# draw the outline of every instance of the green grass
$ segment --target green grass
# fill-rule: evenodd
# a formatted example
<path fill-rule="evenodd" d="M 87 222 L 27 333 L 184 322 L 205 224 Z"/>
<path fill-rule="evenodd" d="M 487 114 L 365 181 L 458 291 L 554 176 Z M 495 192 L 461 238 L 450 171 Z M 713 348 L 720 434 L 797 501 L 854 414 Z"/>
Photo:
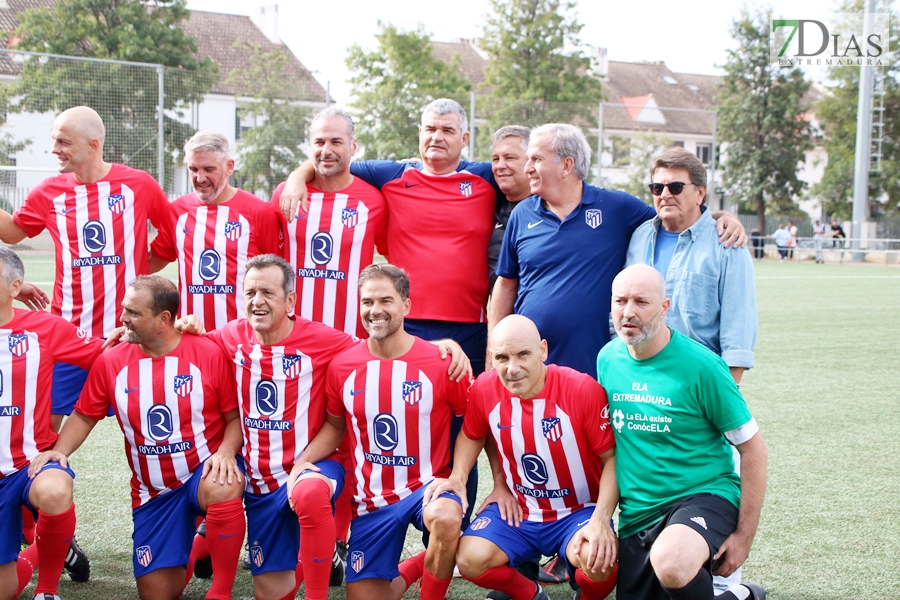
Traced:
<path fill-rule="evenodd" d="M 815 265 L 766 261 L 756 264 L 760 330 L 756 350 L 757 368 L 744 375 L 743 390 L 768 442 L 770 455 L 768 489 L 758 536 L 744 570 L 745 579 L 762 583 L 774 600 L 809 600 L 895 598 L 900 561 L 900 473 L 895 430 L 900 418 L 900 268 L 868 265 Z M 73 459 L 78 476 L 76 491 L 79 541 L 92 558 L 92 578 L 88 584 L 74 584 L 63 575 L 59 594 L 66 600 L 101 600 L 137 597 L 131 570 L 131 527 L 127 469 L 120 431 L 113 420 L 101 422 Z M 24 256 L 29 280 L 48 282 L 54 277 L 52 256 Z M 456 599 L 482 598 L 484 592 L 461 580 L 454 580 L 448 597 Z M 248 572 L 239 571 L 234 597 L 252 598 L 252 586 Z M 184 594 L 187 599 L 202 599 L 207 583 L 194 580 Z M 569 587 L 562 585 L 547 588 L 553 599 L 572 598 Z M 410 552 L 421 547 L 417 532 L 406 537 Z M 343 589 L 333 591 L 330 598 L 344 598 Z M 31 585 L 21 597 L 31 598 Z"/>

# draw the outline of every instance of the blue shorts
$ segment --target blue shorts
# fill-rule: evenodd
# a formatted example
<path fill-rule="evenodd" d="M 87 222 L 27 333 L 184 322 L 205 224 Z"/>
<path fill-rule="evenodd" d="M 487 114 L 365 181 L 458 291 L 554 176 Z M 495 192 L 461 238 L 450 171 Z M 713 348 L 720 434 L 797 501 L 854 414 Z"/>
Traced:
<path fill-rule="evenodd" d="M 30 503 L 28 498 L 33 480 L 28 475 L 28 468 L 24 468 L 0 480 L 0 521 L 3 525 L 0 529 L 0 565 L 16 561 L 21 548 L 23 521 L 21 506 L 26 506 L 37 519 L 37 514 Z M 57 469 L 65 471 L 74 479 L 75 475 L 70 467 L 63 468 L 59 462 L 48 462 L 40 472 L 50 469 Z"/>
<path fill-rule="evenodd" d="M 552 556 L 556 554 L 563 560 L 570 575 L 574 579 L 574 568 L 567 562 L 566 547 L 576 532 L 587 524 L 594 512 L 594 506 L 586 507 L 557 521 L 544 523 L 522 521 L 519 528 L 511 526 L 501 518 L 498 506 L 492 503 L 471 524 L 463 535 L 484 538 L 496 544 L 509 558 L 509 565 L 514 568 L 524 563 L 538 561 L 543 556 Z"/>
<path fill-rule="evenodd" d="M 247 516 L 247 530 L 252 576 L 269 572 L 292 571 L 296 569 L 300 546 L 300 529 L 297 515 L 289 506 L 285 484 L 277 490 L 267 494 L 244 494 L 244 500 Z M 332 510 L 334 510 L 334 499 L 339 496 L 344 487 L 345 469 L 339 462 L 332 460 L 325 460 L 315 463 L 320 470 L 319 474 L 329 478 L 334 486 L 332 497 Z"/>
<path fill-rule="evenodd" d="M 68 415 L 72 413 L 86 380 L 88 371 L 77 366 L 65 363 L 56 363 L 54 367 L 51 393 L 52 401 L 52 414 L 63 415 Z"/>
<path fill-rule="evenodd" d="M 409 525 L 413 525 L 420 531 L 424 530 L 423 514 L 424 510 L 423 501 L 425 488 L 423 487 L 396 503 L 357 517 L 351 523 L 346 575 L 346 579 L 348 583 L 364 579 L 380 579 L 391 580 L 399 575 L 398 565 Z M 452 499 L 462 505 L 460 498 L 455 493 L 445 492 L 439 497 Z"/>

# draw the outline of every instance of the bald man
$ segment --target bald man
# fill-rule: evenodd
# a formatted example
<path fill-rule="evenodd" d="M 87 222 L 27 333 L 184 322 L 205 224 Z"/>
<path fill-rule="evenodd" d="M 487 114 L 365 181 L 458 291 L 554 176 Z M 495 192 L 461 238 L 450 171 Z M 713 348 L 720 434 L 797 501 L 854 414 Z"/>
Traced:
<path fill-rule="evenodd" d="M 155 180 L 147 173 L 119 164 L 106 163 L 103 158 L 105 130 L 101 117 L 91 107 L 79 106 L 64 111 L 54 120 L 51 133 L 59 175 L 45 180 L 33 189 L 22 206 L 12 215 L 0 209 L 0 240 L 11 245 L 48 229 L 56 248 L 56 270 L 50 311 L 74 324 L 90 337 L 106 337 L 120 324 L 119 311 L 127 287 L 138 275 L 148 274 L 148 220 L 159 227 L 168 208 L 167 198 Z M 70 415 L 86 379 L 87 371 L 73 365 L 57 363 L 53 375 L 52 400 L 53 428 L 58 431 L 64 415 Z M 74 581 L 88 581 L 90 563 L 74 543 L 65 566 Z"/>
<path fill-rule="evenodd" d="M 617 445 L 617 479 L 620 496 L 618 600 L 714 599 L 712 575 L 729 576 L 746 560 L 757 529 L 766 483 L 767 449 L 758 428 L 724 360 L 699 343 L 664 325 L 671 302 L 665 295 L 665 279 L 655 268 L 641 264 L 626 268 L 612 282 L 612 315 L 618 338 L 601 349 L 597 361 L 598 379 L 609 394 L 611 417 Z M 715 597 L 721 600 L 765 600 L 766 593 L 759 585 L 744 582 Z M 731 448 L 740 452 L 741 472 L 737 474 Z"/>
<path fill-rule="evenodd" d="M 457 440 L 453 471 L 449 479 L 436 482 L 425 492 L 426 503 L 444 491 L 463 492 L 468 472 L 489 436 L 497 445 L 504 478 L 513 498 L 511 509 L 492 504 L 479 513 L 461 538 L 456 559 L 461 575 L 480 586 L 505 593 L 515 600 L 542 600 L 548 597 L 541 587 L 514 569 L 523 562 L 558 553 L 581 588 L 582 599 L 603 600 L 615 586 L 617 543 L 610 521 L 617 502 L 614 440 L 608 418 L 606 391 L 590 377 L 570 368 L 544 364 L 549 349 L 533 322 L 522 315 L 510 315 L 499 321 L 490 334 L 489 353 L 495 370 L 482 373 L 472 388 L 463 429 Z"/>

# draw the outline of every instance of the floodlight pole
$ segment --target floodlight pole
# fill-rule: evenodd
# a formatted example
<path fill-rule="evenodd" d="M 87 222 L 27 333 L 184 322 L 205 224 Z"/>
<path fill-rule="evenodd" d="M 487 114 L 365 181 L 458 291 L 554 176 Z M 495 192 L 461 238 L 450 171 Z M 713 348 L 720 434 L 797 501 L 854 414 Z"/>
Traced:
<path fill-rule="evenodd" d="M 868 220 L 869 173 L 871 160 L 872 107 L 874 75 L 873 67 L 862 64 L 860 70 L 855 158 L 854 190 L 852 211 L 851 248 L 856 251 L 851 254 L 853 261 L 863 261 L 863 255 L 860 251 L 863 233 L 862 224 Z M 865 0 L 863 34 L 863 39 L 868 39 L 874 28 L 874 12 L 876 8 L 876 0 Z"/>

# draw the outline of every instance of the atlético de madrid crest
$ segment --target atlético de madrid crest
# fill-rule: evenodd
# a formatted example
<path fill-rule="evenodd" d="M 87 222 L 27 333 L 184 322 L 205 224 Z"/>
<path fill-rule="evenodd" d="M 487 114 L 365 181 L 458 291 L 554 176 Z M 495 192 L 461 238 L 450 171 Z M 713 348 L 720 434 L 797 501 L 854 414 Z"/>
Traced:
<path fill-rule="evenodd" d="M 585 223 L 593 229 L 596 229 L 602 222 L 602 214 L 600 209 L 586 209 L 585 212 Z"/>
<path fill-rule="evenodd" d="M 463 196 L 468 197 L 472 195 L 472 182 L 466 181 L 468 182 L 459 182 L 459 188 L 460 192 Z"/>

